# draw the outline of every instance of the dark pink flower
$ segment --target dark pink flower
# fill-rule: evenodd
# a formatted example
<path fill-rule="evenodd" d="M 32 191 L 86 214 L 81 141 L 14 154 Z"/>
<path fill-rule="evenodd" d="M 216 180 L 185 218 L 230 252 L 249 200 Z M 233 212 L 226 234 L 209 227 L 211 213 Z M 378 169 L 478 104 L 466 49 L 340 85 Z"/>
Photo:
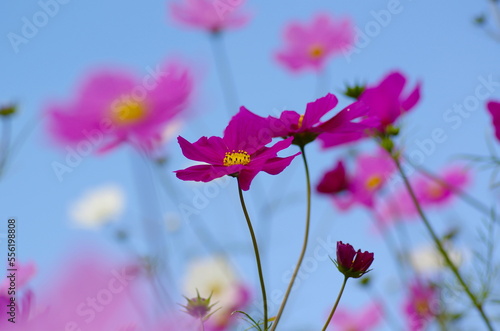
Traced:
<path fill-rule="evenodd" d="M 385 76 L 379 84 L 374 86 L 368 86 L 361 95 L 358 100 L 369 107 L 368 116 L 376 118 L 379 122 L 378 129 L 380 132 L 384 132 L 387 126 L 393 124 L 400 116 L 409 111 L 416 105 L 420 98 L 420 83 L 410 92 L 403 93 L 406 83 L 406 78 L 401 72 L 392 72 Z"/>
<path fill-rule="evenodd" d="M 249 15 L 240 13 L 240 8 L 245 2 L 245 0 L 231 1 L 228 2 L 219 0 L 182 0 L 170 3 L 171 18 L 177 22 L 187 26 L 199 29 L 207 30 L 214 33 L 227 29 L 241 27 L 247 23 L 249 19 Z"/>
<path fill-rule="evenodd" d="M 337 165 L 331 170 L 325 173 L 317 186 L 317 190 L 319 193 L 330 194 L 336 194 L 348 190 L 348 182 L 344 165 L 342 161 L 338 161 Z"/>
<path fill-rule="evenodd" d="M 419 280 L 417 280 L 410 284 L 408 296 L 404 305 L 404 311 L 409 329 L 412 331 L 417 331 L 424 330 L 429 321 L 437 314 L 437 301 L 438 299 L 436 290 L 433 286 L 423 283 Z"/>
<path fill-rule="evenodd" d="M 365 252 L 361 252 L 361 250 L 355 251 L 353 247 L 349 244 L 343 244 L 340 240 L 337 244 L 337 257 L 336 264 L 338 269 L 342 273 L 347 277 L 358 278 L 369 272 L 369 268 L 374 260 L 374 253 Z"/>
<path fill-rule="evenodd" d="M 321 119 L 325 115 L 337 105 L 338 101 L 336 97 L 332 94 L 328 93 L 327 95 L 307 104 L 305 112 L 302 115 L 294 111 L 283 111 L 279 118 L 269 117 L 269 126 L 274 137 L 294 137 L 293 143 L 297 145 L 304 145 L 314 140 L 318 135 L 327 133 L 332 135 L 339 134 L 359 132 L 363 132 L 368 127 L 352 121 L 360 118 L 366 113 L 367 109 L 363 104 L 356 102 L 346 107 L 328 120 L 322 122 Z"/>
<path fill-rule="evenodd" d="M 328 59 L 339 53 L 348 51 L 354 42 L 355 35 L 353 25 L 350 19 L 346 18 L 340 19 L 332 19 L 328 14 L 317 14 L 310 23 L 303 24 L 298 22 L 292 22 L 285 28 L 284 37 L 286 44 L 283 50 L 277 52 L 276 57 L 279 62 L 292 71 L 299 71 L 305 69 L 312 69 L 318 71 L 324 67 Z"/>
<path fill-rule="evenodd" d="M 207 163 L 205 164 L 192 166 L 186 169 L 175 171 L 178 179 L 206 182 L 227 175 L 237 177 L 239 184 L 243 190 L 249 190 L 252 179 L 261 171 L 274 175 L 283 171 L 299 153 L 288 157 L 277 157 L 277 153 L 291 145 L 293 138 L 289 138 L 278 142 L 269 148 L 264 146 L 272 141 L 267 124 L 267 119 L 257 116 L 242 106 L 239 113 L 234 116 L 226 128 L 223 137 L 203 137 L 194 143 L 190 143 L 182 137 L 178 137 L 179 144 L 185 157 L 192 160 Z"/>
<path fill-rule="evenodd" d="M 377 303 L 371 303 L 362 309 L 350 310 L 340 307 L 336 311 L 331 321 L 332 329 L 338 331 L 368 331 L 376 329 L 378 325 L 381 321 L 383 316 L 383 311 L 381 305 Z"/>
<path fill-rule="evenodd" d="M 47 110 L 49 131 L 57 142 L 67 147 L 75 147 L 89 153 L 94 150 L 101 152 L 111 149 L 125 142 L 130 143 L 136 147 L 150 151 L 158 147 L 163 131 L 168 123 L 186 109 L 191 97 L 193 86 L 192 76 L 187 67 L 176 62 L 170 62 L 162 66 L 158 71 L 149 73 L 144 79 L 138 79 L 125 71 L 117 71 L 105 70 L 92 73 L 85 79 L 76 96 L 72 101 L 64 103 L 53 103 Z"/>
<path fill-rule="evenodd" d="M 496 101 L 489 101 L 487 104 L 487 108 L 489 112 L 492 117 L 492 122 L 494 127 L 496 139 L 500 140 L 500 102 Z"/>
<path fill-rule="evenodd" d="M 382 189 L 384 185 L 396 168 L 393 161 L 385 150 L 380 149 L 374 154 L 361 154 L 356 159 L 356 163 L 354 173 L 346 175 L 342 164 L 341 166 L 337 165 L 334 169 L 326 173 L 318 185 L 319 193 L 333 194 L 333 201 L 338 208 L 345 211 L 357 203 L 369 208 L 374 208 L 374 199 L 377 193 Z"/>

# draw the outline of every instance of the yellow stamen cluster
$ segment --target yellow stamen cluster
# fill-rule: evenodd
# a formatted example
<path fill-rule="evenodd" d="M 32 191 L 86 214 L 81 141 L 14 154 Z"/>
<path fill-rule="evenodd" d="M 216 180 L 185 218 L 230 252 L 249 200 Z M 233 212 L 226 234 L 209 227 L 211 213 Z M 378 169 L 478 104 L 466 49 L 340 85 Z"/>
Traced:
<path fill-rule="evenodd" d="M 303 123 L 304 115 L 300 115 L 298 123 L 298 128 L 300 129 L 302 127 Z"/>
<path fill-rule="evenodd" d="M 230 152 L 226 152 L 225 155 L 223 162 L 224 166 L 239 165 L 237 164 L 243 165 L 247 165 L 250 161 L 250 156 L 246 151 L 242 150 L 238 150 L 236 153 L 236 151 Z"/>
<path fill-rule="evenodd" d="M 138 102 L 134 101 L 129 101 L 125 102 L 121 102 L 117 105 L 112 108 L 111 117 L 114 122 L 119 125 L 127 125 L 139 122 L 146 116 L 146 111 L 144 105 Z"/>
<path fill-rule="evenodd" d="M 367 189 L 372 190 L 373 190 L 379 187 L 382 183 L 382 178 L 378 175 L 373 175 L 368 178 L 365 184 Z"/>
<path fill-rule="evenodd" d="M 323 56 L 325 52 L 324 48 L 320 45 L 314 45 L 310 48 L 309 53 L 309 55 L 313 58 L 319 58 Z"/>
<path fill-rule="evenodd" d="M 444 193 L 444 189 L 442 185 L 441 184 L 433 183 L 429 186 L 428 192 L 431 197 L 436 199 L 441 197 Z"/>

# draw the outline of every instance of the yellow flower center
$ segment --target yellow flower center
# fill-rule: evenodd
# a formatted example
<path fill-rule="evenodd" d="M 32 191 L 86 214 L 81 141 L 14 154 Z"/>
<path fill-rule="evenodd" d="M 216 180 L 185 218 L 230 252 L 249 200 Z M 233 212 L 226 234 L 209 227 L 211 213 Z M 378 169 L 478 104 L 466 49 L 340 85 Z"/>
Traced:
<path fill-rule="evenodd" d="M 309 55 L 313 58 L 319 58 L 323 56 L 325 52 L 325 51 L 322 45 L 320 45 L 316 44 L 311 47 L 309 51 Z"/>
<path fill-rule="evenodd" d="M 418 299 L 415 303 L 415 308 L 417 312 L 421 315 L 425 315 L 429 313 L 430 312 L 430 308 L 428 303 L 427 300 L 422 299 Z"/>
<path fill-rule="evenodd" d="M 429 188 L 428 190 L 428 194 L 433 198 L 438 198 L 442 196 L 444 192 L 443 187 L 439 184 L 435 183 L 431 183 Z"/>
<path fill-rule="evenodd" d="M 298 128 L 300 129 L 302 127 L 303 123 L 304 115 L 300 115 L 298 122 Z"/>
<path fill-rule="evenodd" d="M 247 165 L 250 161 L 250 156 L 246 151 L 242 150 L 238 150 L 237 152 L 233 151 L 234 152 L 226 152 L 225 155 L 223 162 L 224 166 L 241 165 Z"/>
<path fill-rule="evenodd" d="M 382 181 L 382 178 L 378 175 L 373 175 L 368 178 L 365 184 L 367 189 L 369 190 L 373 190 L 377 188 L 381 185 Z"/>
<path fill-rule="evenodd" d="M 146 110 L 144 105 L 138 102 L 129 100 L 125 102 L 121 102 L 117 105 L 113 107 L 111 115 L 112 119 L 116 124 L 121 125 L 126 125 L 133 124 L 139 122 L 145 118 L 146 114 Z"/>

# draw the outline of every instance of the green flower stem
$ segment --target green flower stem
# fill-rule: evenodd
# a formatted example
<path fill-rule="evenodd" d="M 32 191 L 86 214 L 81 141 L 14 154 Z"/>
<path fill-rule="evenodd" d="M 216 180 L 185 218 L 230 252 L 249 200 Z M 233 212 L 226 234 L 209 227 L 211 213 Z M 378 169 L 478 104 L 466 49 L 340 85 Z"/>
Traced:
<path fill-rule="evenodd" d="M 395 163 L 413 202 L 425 226 L 430 234 L 440 253 L 443 257 L 446 263 L 466 292 L 473 304 L 480 314 L 481 317 L 490 331 L 494 330 L 490 321 L 484 312 L 482 303 L 477 299 L 468 286 L 461 275 L 458 269 L 451 260 L 449 256 L 427 218 L 423 211 L 417 198 L 416 197 L 414 192 L 397 156 L 391 153 L 391 155 Z"/>
<path fill-rule="evenodd" d="M 302 248 L 299 258 L 294 271 L 287 289 L 280 307 L 273 324 L 271 328 L 271 331 L 275 330 L 281 317 L 287 302 L 289 296 L 296 278 L 305 255 L 308 243 L 309 238 L 310 226 L 311 204 L 311 187 L 309 169 L 306 157 L 305 150 L 304 146 L 302 144 L 300 147 L 304 164 L 305 172 L 306 176 L 307 194 L 307 202 L 306 221 L 304 237 Z"/>
<path fill-rule="evenodd" d="M 251 222 L 245 203 L 241 187 L 238 182 L 239 197 L 241 204 L 247 223 L 248 227 L 251 237 L 253 245 L 259 277 L 263 300 L 264 318 L 264 330 L 268 330 L 268 309 L 267 298 L 262 268 L 259 250 L 256 238 Z"/>
<path fill-rule="evenodd" d="M 4 169 L 7 162 L 8 155 L 10 151 L 10 145 L 11 131 L 10 118 L 1 118 L 2 126 L 2 138 L 0 148 L 0 177 L 1 177 Z"/>
<path fill-rule="evenodd" d="M 224 43 L 222 32 L 220 32 L 210 34 L 210 41 L 212 48 L 215 64 L 219 78 L 226 106 L 229 116 L 233 116 L 238 109 L 238 99 L 234 77 L 232 73 L 228 56 Z"/>
<path fill-rule="evenodd" d="M 325 331 L 330 323 L 333 316 L 339 303 L 344 290 L 347 282 L 348 278 L 349 277 L 345 276 L 343 283 L 337 298 L 335 303 L 329 316 L 322 330 L 323 331 Z"/>

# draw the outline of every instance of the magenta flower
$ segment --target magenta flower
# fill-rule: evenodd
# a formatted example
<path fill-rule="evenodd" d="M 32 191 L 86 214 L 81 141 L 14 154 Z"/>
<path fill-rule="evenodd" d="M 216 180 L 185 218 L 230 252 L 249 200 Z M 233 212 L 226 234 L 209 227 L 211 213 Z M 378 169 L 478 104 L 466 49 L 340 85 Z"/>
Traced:
<path fill-rule="evenodd" d="M 429 321 L 437 314 L 437 301 L 438 299 L 436 289 L 430 285 L 424 284 L 418 280 L 412 283 L 409 288 L 409 293 L 404 305 L 404 311 L 408 326 L 411 331 L 417 331 L 424 330 Z"/>
<path fill-rule="evenodd" d="M 245 2 L 245 0 L 234 1 L 226 2 L 218 0 L 180 0 L 182 1 L 170 3 L 171 16 L 174 21 L 187 26 L 216 33 L 222 30 L 241 27 L 247 23 L 249 19 L 249 15 L 240 13 L 239 9 Z"/>
<path fill-rule="evenodd" d="M 274 137 L 294 137 L 293 143 L 297 145 L 304 145 L 314 140 L 318 135 L 326 133 L 333 135 L 338 134 L 362 132 L 368 128 L 366 126 L 351 121 L 361 118 L 366 113 L 367 109 L 362 103 L 355 102 L 339 112 L 327 121 L 323 122 L 320 119 L 336 106 L 338 102 L 337 98 L 332 94 L 328 93 L 327 95 L 307 104 L 304 114 L 302 115 L 294 111 L 283 111 L 279 118 L 269 117 L 269 126 Z"/>
<path fill-rule="evenodd" d="M 357 203 L 369 208 L 374 208 L 374 199 L 376 195 L 383 187 L 385 183 L 396 169 L 393 161 L 385 150 L 379 149 L 375 155 L 365 154 L 359 155 L 356 160 L 355 170 L 353 174 L 346 174 L 343 165 L 337 165 L 334 169 L 327 172 L 323 177 L 317 187 L 320 193 L 329 194 L 333 194 L 333 201 L 338 208 L 345 211 Z"/>
<path fill-rule="evenodd" d="M 323 14 L 318 14 L 313 18 L 312 22 L 304 24 L 297 22 L 291 22 L 285 29 L 284 33 L 285 45 L 284 49 L 277 52 L 276 57 L 279 62 L 287 68 L 295 72 L 305 69 L 312 69 L 316 71 L 323 69 L 328 59 L 339 53 L 348 51 L 354 42 L 355 34 L 352 22 L 349 18 L 337 19 L 332 19 L 329 15 Z"/>
<path fill-rule="evenodd" d="M 185 157 L 192 160 L 207 163 L 202 165 L 195 165 L 183 170 L 175 171 L 178 179 L 206 182 L 227 175 L 237 177 L 240 187 L 244 190 L 248 190 L 253 179 L 261 170 L 275 176 L 283 171 L 299 153 L 288 157 L 277 157 L 277 153 L 291 145 L 293 138 L 283 140 L 270 147 L 264 146 L 272 141 L 267 124 L 267 120 L 250 112 L 245 107 L 241 107 L 240 111 L 233 117 L 224 132 L 224 137 L 203 137 L 194 143 L 190 143 L 182 137 L 178 137 L 179 144 Z"/>
<path fill-rule="evenodd" d="M 139 148 L 151 151 L 158 147 L 164 129 L 169 122 L 187 108 L 191 97 L 193 86 L 192 76 L 188 68 L 176 62 L 165 63 L 161 70 L 152 71 L 141 80 L 124 71 L 104 70 L 92 73 L 85 79 L 76 96 L 72 101 L 64 103 L 54 103 L 47 109 L 49 130 L 56 141 L 62 145 L 74 147 L 88 153 L 94 150 L 102 152 L 112 149 L 123 143 L 129 143 Z"/>
<path fill-rule="evenodd" d="M 336 265 L 340 272 L 344 274 L 346 277 L 359 278 L 369 271 L 368 269 L 371 265 L 374 260 L 374 253 L 365 252 L 361 252 L 361 250 L 355 251 L 353 247 L 349 244 L 343 244 L 340 240 L 337 244 L 337 260 L 335 261 Z"/>
<path fill-rule="evenodd" d="M 378 325 L 382 320 L 383 312 L 381 305 L 377 303 L 372 303 L 360 310 L 349 310 L 341 307 L 337 309 L 331 321 L 331 325 L 334 326 L 333 330 L 342 331 L 368 331 L 376 329 Z"/>
<path fill-rule="evenodd" d="M 403 94 L 406 83 L 406 78 L 401 72 L 392 72 L 385 76 L 379 84 L 375 86 L 368 86 L 358 99 L 369 107 L 369 115 L 379 120 L 378 130 L 384 133 L 387 126 L 392 124 L 403 114 L 411 110 L 416 105 L 420 98 L 420 83 L 410 92 Z"/>

